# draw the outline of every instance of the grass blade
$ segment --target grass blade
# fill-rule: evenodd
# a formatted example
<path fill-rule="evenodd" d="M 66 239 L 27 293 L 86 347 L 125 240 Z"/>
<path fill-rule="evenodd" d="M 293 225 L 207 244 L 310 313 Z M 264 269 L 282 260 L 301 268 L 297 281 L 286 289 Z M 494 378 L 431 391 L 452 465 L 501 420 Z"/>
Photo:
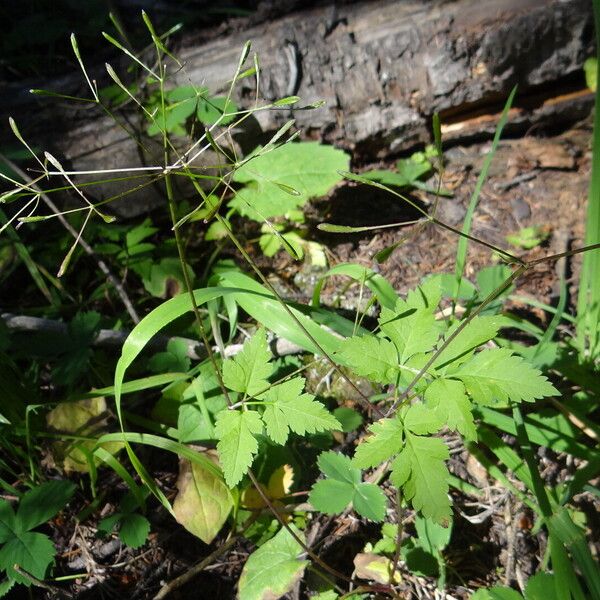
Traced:
<path fill-rule="evenodd" d="M 593 250 L 584 254 L 581 274 L 577 307 L 578 318 L 577 335 L 577 343 L 580 354 L 596 358 L 600 352 L 600 250 Z M 596 86 L 595 96 L 595 108 L 593 131 L 593 145 L 591 178 L 589 190 L 586 223 L 585 245 L 592 245 L 600 242 L 600 109 L 600 86 Z M 596 33 L 596 42 L 597 54 L 600 55 L 600 0 L 593 0 L 594 21 Z M 600 61 L 597 61 L 597 78 L 600 74 Z"/>
<path fill-rule="evenodd" d="M 75 34 L 73 32 L 70 37 L 72 48 L 78 62 L 94 98 L 96 103 L 99 103 L 99 98 L 97 90 L 95 80 L 92 85 L 92 83 L 85 68 L 79 49 Z"/>
<path fill-rule="evenodd" d="M 574 524 L 565 507 L 560 510 L 548 520 L 548 527 L 552 535 L 556 536 L 572 556 L 575 562 L 579 567 L 589 589 L 591 600 L 600 600 L 600 571 L 591 553 L 586 540 L 585 532 L 580 528 Z"/>
<path fill-rule="evenodd" d="M 27 248 L 22 242 L 17 232 L 12 226 L 8 224 L 8 219 L 3 210 L 0 209 L 0 225 L 6 226 L 6 232 L 20 258 L 23 262 L 39 290 L 52 306 L 55 301 L 38 268 Z"/>
<path fill-rule="evenodd" d="M 466 235 L 470 234 L 474 212 L 477 206 L 482 188 L 486 180 L 490 166 L 496 152 L 501 136 L 504 127 L 507 121 L 509 111 L 512 105 L 516 90 L 516 85 L 511 92 L 503 110 L 501 117 L 498 123 L 490 151 L 485 159 L 474 190 L 470 200 L 467 212 L 465 216 L 462 231 Z M 468 239 L 462 236 L 458 242 L 455 272 L 456 278 L 454 296 L 457 296 L 464 271 L 466 261 L 468 246 Z"/>
<path fill-rule="evenodd" d="M 335 266 L 326 272 L 318 281 L 314 288 L 312 300 L 312 306 L 317 307 L 320 305 L 320 299 L 321 291 L 326 279 L 331 276 L 338 275 L 343 275 L 364 283 L 368 287 L 369 287 L 378 300 L 381 305 L 391 309 L 395 307 L 398 297 L 394 289 L 385 278 L 369 269 L 357 264 L 352 264 L 348 263 Z"/>

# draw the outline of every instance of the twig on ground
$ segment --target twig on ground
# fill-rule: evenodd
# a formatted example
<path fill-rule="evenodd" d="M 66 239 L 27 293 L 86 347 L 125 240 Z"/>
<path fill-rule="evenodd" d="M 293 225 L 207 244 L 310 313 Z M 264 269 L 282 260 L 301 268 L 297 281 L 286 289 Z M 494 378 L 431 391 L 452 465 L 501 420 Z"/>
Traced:
<path fill-rule="evenodd" d="M 239 540 L 238 536 L 232 537 L 210 554 L 184 573 L 163 586 L 152 600 L 161 600 L 165 598 L 174 591 L 189 582 L 214 561 L 218 557 L 229 549 Z"/>
<path fill-rule="evenodd" d="M 515 520 L 512 509 L 513 507 L 510 496 L 506 500 L 504 515 L 504 521 L 507 543 L 507 555 L 505 569 L 505 585 L 510 587 L 514 579 L 515 563 L 515 551 L 516 533 Z"/>
<path fill-rule="evenodd" d="M 495 188 L 501 190 L 507 190 L 520 184 L 531 180 L 535 178 L 539 173 L 539 169 L 535 169 L 533 170 L 515 177 L 508 181 L 504 182 L 499 182 L 495 184 Z"/>
<path fill-rule="evenodd" d="M 8 313 L 1 313 L 0 318 L 10 330 L 15 331 L 36 333 L 40 332 L 65 337 L 69 335 L 68 324 L 55 320 Z M 165 349 L 171 340 L 179 340 L 186 344 L 186 355 L 193 360 L 201 360 L 207 357 L 203 345 L 196 340 L 176 336 L 172 337 L 157 334 L 146 347 L 149 351 L 159 351 Z M 93 340 L 92 345 L 98 347 L 113 347 L 120 348 L 127 338 L 130 332 L 126 330 L 118 330 L 100 329 Z M 274 356 L 280 356 L 303 353 L 304 349 L 282 338 L 275 338 L 270 345 Z M 242 344 L 231 344 L 225 348 L 225 356 L 230 357 L 240 352 L 243 346 Z"/>
<path fill-rule="evenodd" d="M 58 587 L 49 584 L 37 578 L 31 574 L 24 570 L 17 564 L 13 565 L 13 567 L 16 572 L 20 575 L 26 579 L 32 584 L 36 586 L 50 591 L 54 594 L 63 597 L 70 598 L 73 596 L 68 592 Z"/>

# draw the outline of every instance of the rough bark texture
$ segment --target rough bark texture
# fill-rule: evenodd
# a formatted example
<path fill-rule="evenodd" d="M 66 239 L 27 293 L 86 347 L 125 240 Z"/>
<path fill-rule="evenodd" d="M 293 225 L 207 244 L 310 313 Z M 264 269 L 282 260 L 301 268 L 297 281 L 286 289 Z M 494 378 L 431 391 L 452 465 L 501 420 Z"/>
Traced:
<path fill-rule="evenodd" d="M 558 2 L 539 0 L 460 0 L 453 2 L 382 2 L 316 9 L 287 17 L 182 53 L 187 73 L 193 81 L 205 81 L 209 88 L 222 87 L 235 67 L 241 45 L 249 39 L 262 60 L 262 91 L 269 100 L 284 96 L 292 90 L 308 103 L 323 99 L 327 107 L 318 111 L 298 112 L 294 115 L 301 130 L 340 144 L 391 153 L 429 139 L 428 120 L 435 111 L 466 112 L 486 103 L 496 104 L 518 83 L 520 94 L 526 94 L 538 86 L 559 81 L 580 70 L 591 49 L 592 36 L 591 7 L 585 0 Z M 290 81 L 291 72 L 285 48 L 292 43 L 298 50 L 299 81 L 293 86 Z M 264 130 L 273 130 L 287 118 L 286 114 L 265 112 L 257 117 Z M 241 93 L 251 97 L 254 89 L 242 87 Z"/>
<path fill-rule="evenodd" d="M 434 112 L 441 111 L 446 139 L 470 137 L 493 129 L 494 119 L 488 115 L 498 111 L 513 85 L 519 84 L 520 104 L 512 113 L 513 126 L 527 126 L 549 120 L 555 125 L 563 118 L 578 118 L 590 110 L 592 98 L 583 91 L 582 64 L 592 51 L 592 13 L 589 0 L 466 0 L 413 2 L 383 1 L 314 8 L 267 22 L 178 51 L 187 67 L 174 77 L 178 84 L 196 83 L 215 91 L 224 88 L 234 72 L 244 41 L 251 40 L 261 62 L 261 93 L 268 100 L 291 94 L 301 95 L 304 104 L 325 99 L 326 107 L 308 111 L 262 111 L 240 141 L 246 151 L 256 143 L 256 133 L 273 131 L 292 115 L 304 136 L 323 140 L 354 150 L 355 156 L 384 157 L 430 141 L 430 119 Z M 16 115 L 23 130 L 35 132 L 34 145 L 51 148 L 57 157 L 64 157 L 64 164 L 76 169 L 132 167 L 153 159 L 143 156 L 134 142 L 105 116 L 93 117 L 94 111 L 70 109 L 51 101 L 25 98 L 22 89 L 8 87 L 0 92 L 4 98 L 15 98 L 8 112 Z M 119 213 L 129 215 L 160 202 L 159 193 L 150 186 L 120 202 Z M 248 77 L 235 90 L 240 106 L 249 105 L 255 94 L 254 81 Z M 81 79 L 71 77 L 45 86 L 73 94 Z M 97 198 L 107 197 L 126 188 L 112 183 L 110 188 L 96 188 Z M 563 91 L 573 92 L 561 98 L 548 100 Z"/>

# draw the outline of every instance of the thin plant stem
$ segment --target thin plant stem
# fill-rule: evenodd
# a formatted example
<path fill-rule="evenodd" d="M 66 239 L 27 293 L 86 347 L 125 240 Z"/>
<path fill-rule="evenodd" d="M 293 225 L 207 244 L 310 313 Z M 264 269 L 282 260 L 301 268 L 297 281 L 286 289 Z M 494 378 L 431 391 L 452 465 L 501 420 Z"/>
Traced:
<path fill-rule="evenodd" d="M 163 144 L 165 171 L 164 176 L 168 205 L 177 249 L 185 286 L 186 290 L 189 295 L 193 313 L 195 317 L 202 340 L 205 346 L 208 357 L 212 365 L 222 392 L 229 406 L 232 404 L 228 391 L 223 381 L 222 374 L 209 341 L 195 297 L 191 280 L 187 268 L 187 264 L 185 258 L 185 251 L 181 236 L 180 229 L 176 227 L 177 221 L 176 206 L 174 198 L 170 173 L 166 170 L 169 160 L 169 144 L 166 129 L 163 132 Z M 161 60 L 160 51 L 157 46 L 157 51 L 159 59 L 159 68 L 162 76 L 160 79 L 160 90 L 162 109 L 162 114 L 165 115 L 165 102 L 164 79 L 165 70 Z"/>
<path fill-rule="evenodd" d="M 229 237 L 234 244 L 264 284 L 278 300 L 284 309 L 312 343 L 324 357 L 330 365 L 359 395 L 361 403 L 368 409 L 372 410 L 381 417 L 384 416 L 380 409 L 376 406 L 370 403 L 367 397 L 352 380 L 350 380 L 340 367 L 322 347 L 304 326 L 269 281 L 263 274 L 236 237 L 227 227 L 225 227 Z M 224 225 L 224 220 L 218 213 L 214 216 Z"/>
<path fill-rule="evenodd" d="M 71 598 L 72 594 L 68 593 L 67 591 L 57 587 L 49 584 L 39 579 L 23 569 L 17 564 L 13 565 L 13 567 L 16 572 L 35 586 L 45 589 L 61 597 Z"/>
<path fill-rule="evenodd" d="M 165 183 L 171 218 L 178 253 L 186 290 L 189 295 L 193 313 L 204 345 L 209 359 L 214 369 L 221 390 L 229 406 L 232 404 L 228 391 L 223 381 L 222 374 L 207 335 L 199 308 L 195 298 L 193 286 L 187 268 L 187 264 L 185 260 L 185 253 L 179 229 L 175 226 L 177 222 L 173 192 L 170 179 L 170 174 L 165 174 Z"/>
<path fill-rule="evenodd" d="M 262 488 L 251 469 L 248 472 L 248 476 L 263 501 L 270 511 L 280 524 L 291 536 L 314 562 L 326 571 L 335 577 L 348 582 L 352 581 L 350 578 L 331 567 L 309 548 L 291 528 L 275 507 Z M 343 594 L 343 590 L 336 585 L 338 592 Z"/>
<path fill-rule="evenodd" d="M 79 244 L 86 254 L 90 256 L 96 261 L 98 268 L 102 271 L 117 293 L 133 322 L 137 324 L 140 320 L 139 316 L 124 288 L 109 268 L 102 258 L 98 256 L 90 245 L 81 237 Z M 61 213 L 59 209 L 49 197 L 30 177 L 8 158 L 0 153 L 0 159 L 4 161 L 12 170 L 20 176 L 28 183 L 30 187 L 38 192 L 42 200 L 56 216 L 64 227 L 73 238 L 77 239 L 78 235 L 76 231 Z"/>
<path fill-rule="evenodd" d="M 258 512 L 251 515 L 244 524 L 242 528 L 207 556 L 180 575 L 171 581 L 165 584 L 154 597 L 153 600 L 162 600 L 173 592 L 192 580 L 217 558 L 229 550 L 240 538 L 258 517 Z"/>
<path fill-rule="evenodd" d="M 423 376 L 427 373 L 430 368 L 441 354 L 450 344 L 478 314 L 504 291 L 518 278 L 531 268 L 540 263 L 556 261 L 562 258 L 571 256 L 600 248 L 600 243 L 591 245 L 543 257 L 526 262 L 519 258 L 521 265 L 503 282 L 485 298 L 482 302 L 467 318 L 463 319 L 451 335 L 446 338 L 439 348 L 435 351 L 427 362 L 420 370 L 404 391 L 394 402 L 386 414 L 386 417 L 393 413 L 404 400 L 408 397 L 410 393 Z"/>
<path fill-rule="evenodd" d="M 403 530 L 402 515 L 401 503 L 402 499 L 402 494 L 399 488 L 396 491 L 396 506 L 395 508 L 397 524 L 395 546 L 394 556 L 393 557 L 389 574 L 390 584 L 394 584 L 394 576 L 398 567 L 399 562 Z"/>

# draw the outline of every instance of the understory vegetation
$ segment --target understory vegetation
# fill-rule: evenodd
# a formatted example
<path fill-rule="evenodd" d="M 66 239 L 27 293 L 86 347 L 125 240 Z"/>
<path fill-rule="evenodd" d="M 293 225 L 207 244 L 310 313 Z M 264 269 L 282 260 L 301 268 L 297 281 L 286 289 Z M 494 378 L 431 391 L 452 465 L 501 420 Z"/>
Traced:
<path fill-rule="evenodd" d="M 164 573 L 155 583 L 154 598 L 168 597 L 206 570 L 222 568 L 234 551 L 235 592 L 241 600 L 275 599 L 287 595 L 325 600 L 408 596 L 415 580 L 440 594 L 477 600 L 600 599 L 597 538 L 600 384 L 600 117 L 595 116 L 592 175 L 584 244 L 559 254 L 526 257 L 548 237 L 542 228 L 523 228 L 501 248 L 472 234 L 473 218 L 517 90 L 509 95 L 460 228 L 437 218 L 437 207 L 453 194 L 444 185 L 444 148 L 439 117 L 434 117 L 430 145 L 397 161 L 394 169 L 353 172 L 348 152 L 312 141 L 299 141 L 292 113 L 320 109 L 294 95 L 269 102 L 261 98 L 259 58 L 246 43 L 226 90 L 177 84 L 173 75 L 185 69 L 168 45 L 177 28 L 158 34 L 146 13 L 142 14 L 152 52 L 133 52 L 116 21 L 104 40 L 128 60 L 128 67 L 105 65 L 111 85 L 97 86 L 73 34 L 70 43 L 88 92 L 82 97 L 63 96 L 57 90 L 31 90 L 48 101 L 81 103 L 112 117 L 152 161 L 143 166 L 70 171 L 66 161 L 25 138 L 17 121 L 9 121 L 20 149 L 0 152 L 0 275 L 3 310 L 0 328 L 0 593 L 75 597 L 97 574 L 68 557 L 69 542 L 86 530 L 94 539 L 115 540 L 140 554 L 176 528 L 203 542 L 200 562 L 181 573 Z M 384 192 L 417 212 L 416 221 L 397 223 L 398 241 L 375 254 L 372 267 L 350 262 L 331 265 L 329 254 L 307 222 L 306 208 L 339 185 L 358 185 Z M 480 525 L 491 510 L 516 505 L 540 558 L 525 582 L 497 573 L 478 580 L 459 559 L 465 523 Z M 420 284 L 401 296 L 377 268 L 404 246 L 406 224 L 411 233 L 440 227 L 458 239 L 454 268 L 450 272 L 422 273 Z M 510 301 L 521 278 L 572 257 L 580 259 L 577 302 L 571 303 L 564 275 L 555 307 L 530 299 L 550 317 L 545 328 L 530 315 L 512 311 Z M 287 298 L 269 275 L 282 252 L 310 271 L 310 303 Z M 262 111 L 279 111 L 290 119 L 243 155 L 235 135 Z M 135 200 L 146 191 L 162 196 L 161 208 L 122 223 L 110 204 Z M 317 229 L 330 235 L 349 235 L 378 227 L 320 222 Z M 477 245 L 489 251 L 489 265 L 468 277 L 469 250 Z M 357 300 L 353 310 L 340 310 L 335 302 L 351 288 Z M 252 86 L 255 97 L 242 106 L 234 92 L 241 83 Z M 409 194 L 416 189 L 432 198 L 426 209 Z M 558 465 L 551 477 L 541 466 L 541 457 Z M 350 527 L 359 534 L 346 541 L 342 531 Z M 115 190 L 99 199 L 94 189 Z"/>

